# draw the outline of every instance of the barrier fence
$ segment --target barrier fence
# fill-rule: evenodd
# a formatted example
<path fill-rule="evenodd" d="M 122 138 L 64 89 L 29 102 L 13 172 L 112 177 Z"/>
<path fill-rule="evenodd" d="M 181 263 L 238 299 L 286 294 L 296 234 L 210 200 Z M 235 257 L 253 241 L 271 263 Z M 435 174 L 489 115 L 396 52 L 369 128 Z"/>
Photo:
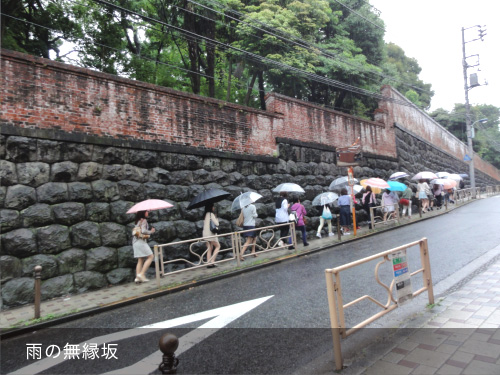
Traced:
<path fill-rule="evenodd" d="M 187 271 L 198 268 L 207 267 L 208 263 L 207 254 L 208 250 L 207 246 L 207 242 L 212 239 L 216 238 L 220 245 L 219 254 L 226 254 L 222 259 L 212 263 L 217 264 L 237 260 L 237 265 L 240 266 L 240 258 L 251 257 L 251 253 L 246 255 L 241 253 L 243 245 L 241 241 L 245 238 L 243 235 L 248 232 L 256 232 L 257 239 L 255 244 L 256 250 L 256 255 L 273 251 L 285 249 L 290 246 L 294 246 L 297 252 L 296 234 L 295 225 L 292 221 L 287 223 L 235 232 L 220 234 L 208 237 L 204 237 L 158 245 L 154 245 L 154 253 L 157 285 L 160 287 L 160 280 L 163 276 Z M 168 252 L 185 254 L 187 249 L 189 253 L 189 258 L 178 258 L 166 260 Z M 276 233 L 281 231 L 288 227 L 288 234 L 280 238 Z M 251 250 L 253 245 L 251 243 L 246 250 Z M 167 265 L 172 264 L 171 270 Z"/>
<path fill-rule="evenodd" d="M 413 242 L 331 269 L 325 269 L 326 284 L 333 341 L 334 354 L 336 370 L 342 370 L 343 362 L 341 350 L 341 338 L 345 338 L 379 318 L 397 308 L 399 304 L 420 294 L 427 290 L 429 305 L 434 303 L 433 287 L 427 241 L 426 238 Z M 368 295 L 364 295 L 351 302 L 344 304 L 343 300 L 340 273 L 345 270 L 352 268 L 379 258 L 383 259 L 377 263 L 374 270 L 376 282 L 384 288 L 387 293 L 387 300 L 385 304 Z M 382 310 L 372 316 L 348 329 L 346 328 L 344 310 L 364 300 L 368 300 L 379 306 Z M 421 268 L 411 273 L 409 271 L 406 250 L 419 246 Z M 381 282 L 378 275 L 379 267 L 386 262 L 392 262 L 394 274 L 394 278 L 389 286 Z M 415 292 L 411 291 L 411 277 L 422 272 L 424 286 Z M 394 296 L 394 286 L 396 286 L 397 300 Z"/>

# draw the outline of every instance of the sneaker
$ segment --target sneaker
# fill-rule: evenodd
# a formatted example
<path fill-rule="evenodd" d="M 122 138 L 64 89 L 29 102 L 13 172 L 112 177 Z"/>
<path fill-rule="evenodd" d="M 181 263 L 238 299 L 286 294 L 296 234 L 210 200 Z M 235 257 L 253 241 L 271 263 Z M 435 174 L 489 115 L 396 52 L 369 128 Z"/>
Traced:
<path fill-rule="evenodd" d="M 350 235 L 351 233 L 350 232 L 346 232 L 346 233 L 343 234 L 345 235 Z"/>
<path fill-rule="evenodd" d="M 307 242 L 302 245 L 304 246 L 309 246 L 309 242 L 308 244 Z"/>
<path fill-rule="evenodd" d="M 294 246 L 290 245 L 289 247 L 288 245 L 288 250 L 293 250 L 296 248 Z"/>
<path fill-rule="evenodd" d="M 322 238 L 320 233 L 318 233 L 317 232 L 316 237 L 321 238 Z"/>
<path fill-rule="evenodd" d="M 280 240 L 278 244 L 279 247 L 283 247 L 284 244 L 282 240 Z"/>
<path fill-rule="evenodd" d="M 335 234 L 330 232 L 328 235 L 329 237 L 333 237 L 334 235 Z"/>

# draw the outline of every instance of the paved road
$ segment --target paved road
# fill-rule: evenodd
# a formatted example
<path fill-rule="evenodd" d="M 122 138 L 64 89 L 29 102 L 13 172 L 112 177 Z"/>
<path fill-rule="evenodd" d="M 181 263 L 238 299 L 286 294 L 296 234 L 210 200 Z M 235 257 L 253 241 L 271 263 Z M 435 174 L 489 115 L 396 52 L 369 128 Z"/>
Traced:
<path fill-rule="evenodd" d="M 500 243 L 498 223 L 500 216 L 500 197 L 493 197 L 472 203 L 444 215 L 320 252 L 174 294 L 100 314 L 29 335 L 2 342 L 2 374 L 35 362 L 26 358 L 26 343 L 43 343 L 43 352 L 50 343 L 59 345 L 100 342 L 96 337 L 127 330 L 131 338 L 117 341 L 116 359 L 82 360 L 72 359 L 46 369 L 44 373 L 101 373 L 134 365 L 140 360 L 152 354 L 153 359 L 118 373 L 147 373 L 155 370 L 147 363 L 158 364 L 162 356 L 156 354 L 159 336 L 166 331 L 179 335 L 181 344 L 177 352 L 181 362 L 178 373 L 292 373 L 332 347 L 326 294 L 324 270 L 426 237 L 429 244 L 434 285 L 463 267 Z M 369 294 L 385 302 L 382 288 L 374 282 L 373 271 L 376 261 L 342 274 L 344 303 L 365 294 Z M 361 321 L 379 309 L 374 304 L 365 303 L 346 311 L 346 320 L 348 327 Z M 184 320 L 169 322 L 173 327 L 166 330 L 130 329 L 187 316 Z M 411 271 L 419 268 L 419 250 L 415 248 L 408 254 Z M 383 281 L 390 282 L 390 270 L 386 267 L 380 270 Z M 231 307 L 195 316 L 191 315 L 227 306 Z M 102 340 L 108 344 L 118 339 L 107 336 Z M 27 368 L 25 373 L 32 373 L 42 369 Z M 413 280 L 415 288 L 419 288 L 419 280 Z M 203 329 L 193 330 L 201 325 Z"/>

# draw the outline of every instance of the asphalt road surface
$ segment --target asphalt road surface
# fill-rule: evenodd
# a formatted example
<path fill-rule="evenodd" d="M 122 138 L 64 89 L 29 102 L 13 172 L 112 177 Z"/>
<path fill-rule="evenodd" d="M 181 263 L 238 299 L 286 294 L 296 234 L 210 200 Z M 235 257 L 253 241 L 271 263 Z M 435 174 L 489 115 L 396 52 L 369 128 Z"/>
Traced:
<path fill-rule="evenodd" d="M 293 373 L 327 351 L 332 351 L 332 344 L 324 270 L 427 237 L 434 285 L 500 244 L 500 196 L 474 202 L 441 216 L 392 230 L 313 254 L 197 287 L 181 292 L 150 300 L 18 337 L 1 341 L 2 365 L 1 373 L 9 373 L 80 374 L 100 373 L 135 374 L 158 373 L 157 366 L 162 361 L 157 342 L 163 333 L 170 332 L 179 337 L 179 348 L 175 351 L 180 361 L 177 374 L 288 374 Z M 375 282 L 374 267 L 378 261 L 374 261 L 341 273 L 342 288 L 344 304 L 368 293 L 385 304 L 387 298 L 382 287 Z M 350 327 L 381 310 L 374 303 L 364 302 L 346 310 L 346 325 Z M 417 246 L 408 252 L 410 272 L 420 268 L 419 250 Z M 41 349 L 41 361 L 28 358 L 27 348 L 34 343 Z M 393 276 L 387 263 L 379 271 L 382 280 L 388 285 Z M 50 345 L 57 345 L 62 351 L 57 359 L 47 358 L 46 351 Z M 97 346 L 98 359 L 83 358 L 83 343 L 87 349 Z M 80 347 L 79 357 L 62 360 L 65 354 L 70 357 L 72 344 Z M 421 278 L 417 276 L 412 279 L 413 291 L 421 287 Z"/>

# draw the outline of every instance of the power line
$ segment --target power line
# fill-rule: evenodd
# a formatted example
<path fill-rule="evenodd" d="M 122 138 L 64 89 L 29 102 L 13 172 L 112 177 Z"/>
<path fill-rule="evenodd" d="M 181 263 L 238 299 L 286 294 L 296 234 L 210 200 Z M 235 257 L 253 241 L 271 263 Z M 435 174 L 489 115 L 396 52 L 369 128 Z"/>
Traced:
<path fill-rule="evenodd" d="M 206 42 L 210 42 L 226 49 L 230 49 L 246 55 L 249 59 L 265 65 L 270 64 L 276 66 L 282 70 L 284 69 L 301 75 L 309 78 L 314 81 L 347 91 L 381 100 L 388 101 L 407 106 L 415 106 L 415 104 L 392 98 L 386 97 L 381 94 L 346 84 L 342 82 L 313 74 L 277 61 L 264 57 L 255 54 L 247 51 L 195 33 L 167 23 L 149 16 L 143 15 L 120 6 L 115 5 L 103 0 L 93 0 L 96 2 L 141 18 L 145 21 L 158 23 L 184 34 L 190 35 Z"/>
<path fill-rule="evenodd" d="M 368 70 L 364 67 L 358 64 L 353 63 L 339 54 L 334 54 L 315 44 L 310 43 L 298 37 L 292 35 L 281 30 L 276 29 L 262 21 L 250 18 L 251 21 L 266 27 L 266 29 L 262 29 L 248 22 L 235 18 L 199 3 L 193 0 L 186 0 L 192 3 L 227 17 L 256 29 L 277 37 L 282 40 L 306 49 L 316 54 L 319 52 L 326 57 L 330 58 L 334 61 L 337 59 L 367 74 L 376 75 L 384 79 L 401 84 L 416 90 L 417 91 L 429 94 L 431 92 L 421 88 L 404 82 L 401 80 L 396 78 L 374 70 Z M 242 17 L 248 18 L 247 15 L 232 9 L 214 0 L 204 0 L 211 4 L 220 6 L 226 10 L 239 16 Z M 197 13 L 185 10 L 201 17 L 205 17 Z M 373 78 L 367 77 L 375 82 L 380 83 Z M 264 39 L 257 35 L 253 35 L 257 38 Z M 185 8 L 174 6 L 180 9 L 185 9 Z M 280 36 L 281 33 L 287 37 Z M 367 62 L 371 64 L 368 60 Z"/>
<path fill-rule="evenodd" d="M 362 15 L 358 13 L 349 7 L 345 4 L 337 0 L 334 0 L 334 1 L 347 9 L 352 13 L 357 15 L 358 16 L 371 24 L 376 27 L 384 31 L 385 33 L 385 29 L 376 24 Z"/>

